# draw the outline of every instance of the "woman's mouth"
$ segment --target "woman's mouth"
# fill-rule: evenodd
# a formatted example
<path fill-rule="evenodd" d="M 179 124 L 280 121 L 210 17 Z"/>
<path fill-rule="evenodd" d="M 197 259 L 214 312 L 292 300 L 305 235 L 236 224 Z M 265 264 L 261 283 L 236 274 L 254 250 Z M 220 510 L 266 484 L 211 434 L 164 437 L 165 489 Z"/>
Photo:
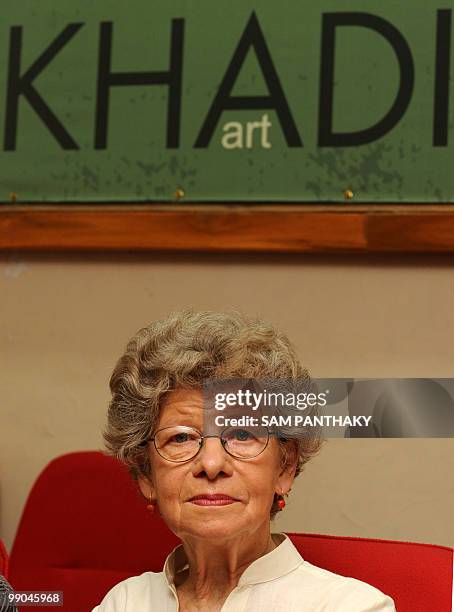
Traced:
<path fill-rule="evenodd" d="M 238 500 L 227 495 L 223 494 L 200 494 L 202 495 L 197 495 L 188 500 L 190 502 L 197 505 L 202 506 L 222 506 L 231 504 L 238 501 Z"/>

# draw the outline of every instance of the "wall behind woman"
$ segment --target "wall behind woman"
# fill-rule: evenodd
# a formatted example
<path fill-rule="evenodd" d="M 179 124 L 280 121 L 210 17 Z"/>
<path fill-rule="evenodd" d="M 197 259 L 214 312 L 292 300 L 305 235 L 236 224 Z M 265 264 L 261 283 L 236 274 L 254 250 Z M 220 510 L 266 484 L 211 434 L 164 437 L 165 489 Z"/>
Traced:
<path fill-rule="evenodd" d="M 452 377 L 454 358 L 454 290 L 452 257 L 375 258 L 286 256 L 134 255 L 65 256 L 16 254 L 3 256 L 0 266 L 1 401 L 0 406 L 0 535 L 10 548 L 25 499 L 39 471 L 55 456 L 70 451 L 101 448 L 110 373 L 128 338 L 152 320 L 184 306 L 215 310 L 230 307 L 265 317 L 287 332 L 314 377 Z M 295 483 L 287 508 L 277 520 L 275 529 L 420 541 L 454 546 L 452 519 L 454 512 L 454 439 L 360 440 L 330 440 Z"/>

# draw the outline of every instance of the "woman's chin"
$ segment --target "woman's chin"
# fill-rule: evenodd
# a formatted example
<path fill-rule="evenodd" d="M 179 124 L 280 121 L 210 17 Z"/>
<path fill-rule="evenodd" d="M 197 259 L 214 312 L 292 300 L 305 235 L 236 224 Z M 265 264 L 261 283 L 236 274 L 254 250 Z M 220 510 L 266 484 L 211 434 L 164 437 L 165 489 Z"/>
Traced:
<path fill-rule="evenodd" d="M 209 539 L 224 539 L 231 534 L 238 534 L 243 531 L 248 532 L 252 528 L 242 507 L 229 512 L 227 510 L 228 506 L 211 509 L 204 508 L 201 510 L 191 512 L 191 515 L 186 514 L 183 531 L 187 534 L 193 537 L 197 537 Z"/>

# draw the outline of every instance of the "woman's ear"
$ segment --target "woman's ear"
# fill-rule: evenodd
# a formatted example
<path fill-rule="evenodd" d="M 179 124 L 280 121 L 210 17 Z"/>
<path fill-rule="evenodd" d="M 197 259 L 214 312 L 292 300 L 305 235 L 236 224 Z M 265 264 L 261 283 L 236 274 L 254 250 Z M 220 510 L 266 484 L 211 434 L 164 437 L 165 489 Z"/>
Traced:
<path fill-rule="evenodd" d="M 154 499 L 155 495 L 154 487 L 150 479 L 144 476 L 138 476 L 138 484 L 142 494 L 147 500 Z"/>
<path fill-rule="evenodd" d="M 290 440 L 283 445 L 281 451 L 283 455 L 281 465 L 281 470 L 276 483 L 276 493 L 282 494 L 282 492 L 286 493 L 290 490 L 294 480 L 298 462 L 298 446 L 296 440 Z"/>

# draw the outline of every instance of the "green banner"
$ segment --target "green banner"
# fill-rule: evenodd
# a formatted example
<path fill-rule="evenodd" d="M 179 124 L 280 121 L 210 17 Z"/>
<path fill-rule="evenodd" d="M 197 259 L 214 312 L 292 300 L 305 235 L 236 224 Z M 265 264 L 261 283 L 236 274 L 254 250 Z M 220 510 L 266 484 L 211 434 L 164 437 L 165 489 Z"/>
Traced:
<path fill-rule="evenodd" d="M 431 0 L 359 2 L 340 0 L 270 2 L 241 0 L 186 2 L 182 0 L 136 1 L 3 0 L 0 27 L 0 202 L 130 202 L 187 200 L 193 202 L 341 202 L 349 195 L 362 202 L 454 202 L 452 110 L 450 105 L 452 17 L 450 3 L 438 4 Z"/>

